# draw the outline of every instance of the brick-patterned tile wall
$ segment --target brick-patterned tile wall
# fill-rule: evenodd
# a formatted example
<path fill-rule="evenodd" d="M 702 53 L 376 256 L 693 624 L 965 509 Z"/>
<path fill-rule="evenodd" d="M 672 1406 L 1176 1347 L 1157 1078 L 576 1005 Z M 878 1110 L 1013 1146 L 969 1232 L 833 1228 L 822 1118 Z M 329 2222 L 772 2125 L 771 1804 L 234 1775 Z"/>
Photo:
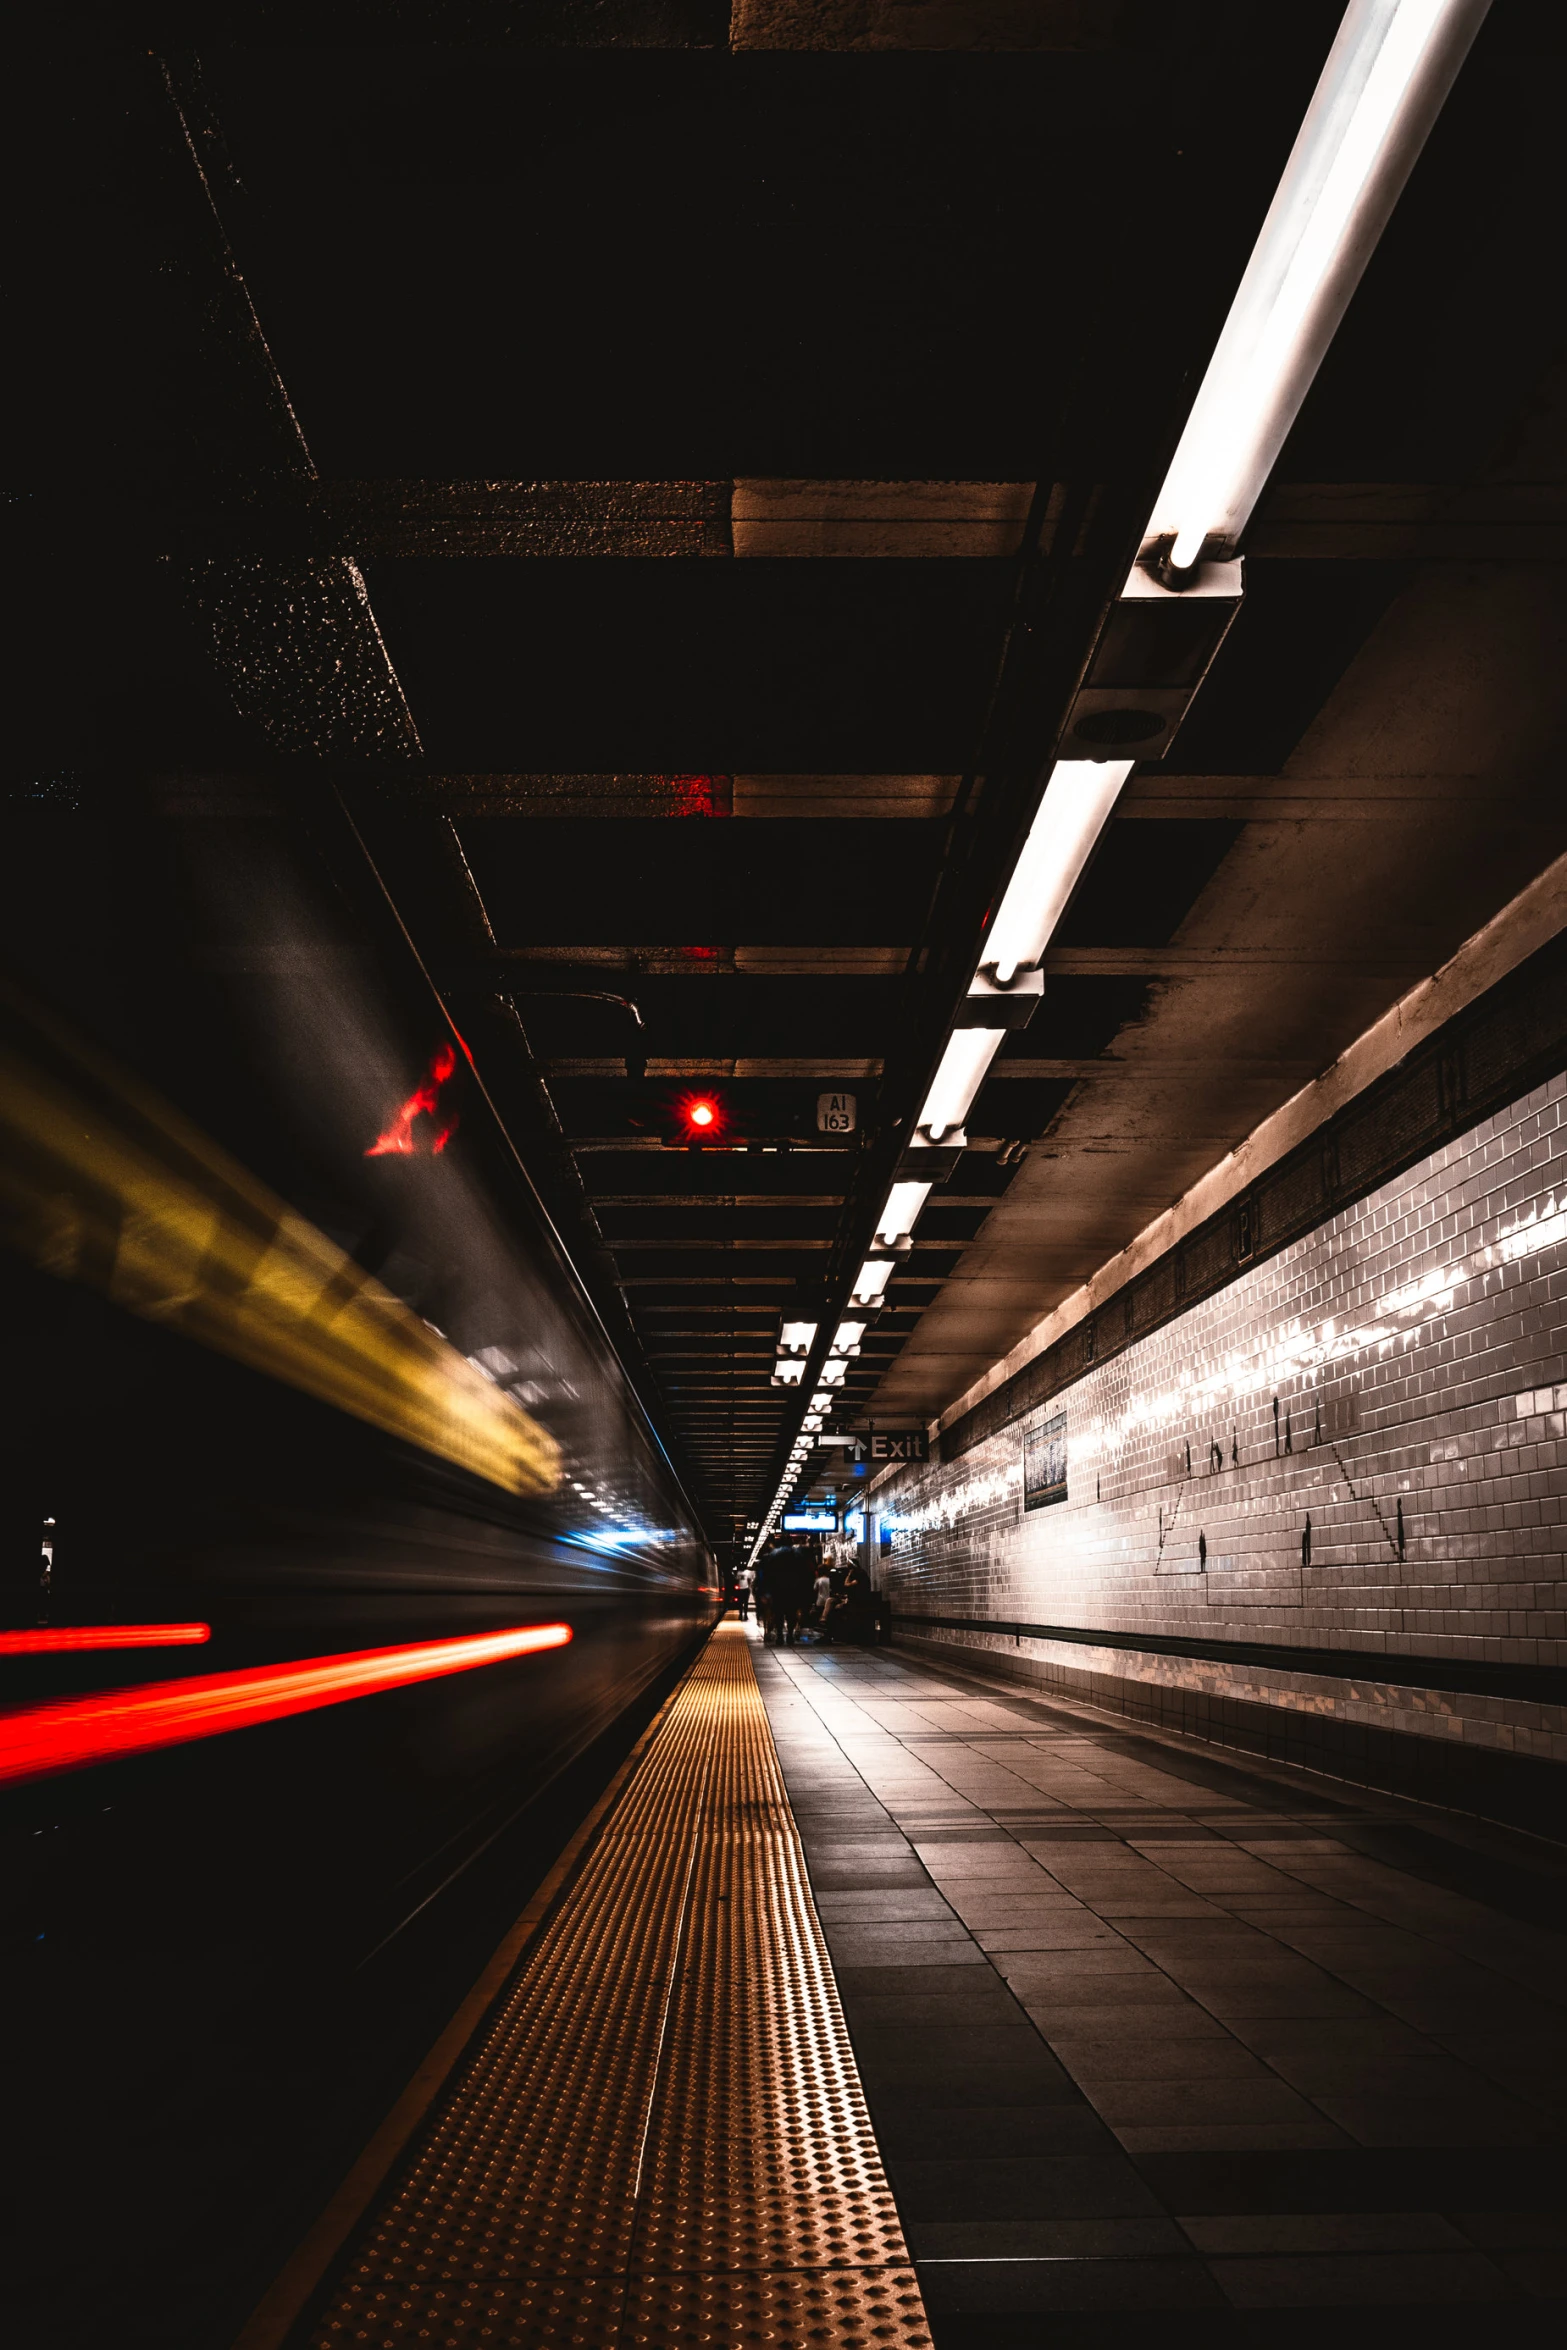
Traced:
<path fill-rule="evenodd" d="M 929 1615 L 1345 1652 L 1344 1675 L 949 1629 L 937 1639 L 1047 1668 L 1055 1665 L 1567 1760 L 1567 1709 L 1520 1698 L 1396 1685 L 1376 1678 L 1377 1654 L 1538 1666 L 1567 1662 L 1567 1076 L 1543 1085 L 953 1461 L 898 1473 L 874 1494 L 893 1539 L 880 1571 L 897 1616 Z M 1028 1432 L 1065 1413 L 1067 1498 L 1025 1508 L 1024 1449 Z"/>

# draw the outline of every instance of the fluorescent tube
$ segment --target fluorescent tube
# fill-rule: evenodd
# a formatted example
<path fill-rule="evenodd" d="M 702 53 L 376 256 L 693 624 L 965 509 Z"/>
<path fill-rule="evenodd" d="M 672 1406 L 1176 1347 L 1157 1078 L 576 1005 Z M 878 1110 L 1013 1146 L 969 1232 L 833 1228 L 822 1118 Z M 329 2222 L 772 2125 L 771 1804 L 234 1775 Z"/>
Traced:
<path fill-rule="evenodd" d="M 982 951 L 982 967 L 992 969 L 999 985 L 1009 985 L 1019 969 L 1038 964 L 1134 763 L 1130 761 L 1060 761 L 1054 766 L 1047 789 Z"/>
<path fill-rule="evenodd" d="M 1171 568 L 1187 569 L 1205 552 L 1232 552 L 1489 5 L 1489 0 L 1351 0 L 1220 336 L 1147 528 L 1144 550 L 1169 540 Z"/>
<path fill-rule="evenodd" d="M 1001 1028 L 965 1027 L 952 1032 L 916 1125 L 937 1144 L 951 1131 L 960 1127 L 1006 1030 Z"/>
<path fill-rule="evenodd" d="M 777 1350 L 783 1354 L 804 1356 L 808 1354 L 816 1335 L 817 1323 L 809 1321 L 783 1321 Z"/>
<path fill-rule="evenodd" d="M 910 1235 L 932 1187 L 928 1182 L 895 1182 L 890 1190 L 886 1206 L 878 1223 L 876 1239 L 886 1244 L 894 1244 Z"/>
<path fill-rule="evenodd" d="M 882 1298 L 892 1271 L 894 1260 L 887 1258 L 865 1260 L 857 1276 L 850 1302 L 852 1306 L 865 1307 L 877 1302 Z"/>

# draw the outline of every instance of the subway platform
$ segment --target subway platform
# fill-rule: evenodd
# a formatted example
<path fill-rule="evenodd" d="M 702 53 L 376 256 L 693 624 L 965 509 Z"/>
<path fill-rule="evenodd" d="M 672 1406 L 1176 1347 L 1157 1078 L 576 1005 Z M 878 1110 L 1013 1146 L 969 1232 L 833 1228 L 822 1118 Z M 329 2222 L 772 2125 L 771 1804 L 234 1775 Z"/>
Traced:
<path fill-rule="evenodd" d="M 545 1882 L 450 2029 L 242 2334 L 239 2350 L 643 2344 L 966 2350 L 1144 2341 L 1150 2319 L 1243 2345 L 1303 2341 L 1331 2322 L 1418 2320 L 1423 2340 L 1457 2341 L 1498 2320 L 1533 2331 L 1566 2294 L 1567 1870 L 1550 1850 L 1499 1830 L 1286 1771 L 884 1650 L 764 1648 L 752 1627 L 721 1624 Z"/>

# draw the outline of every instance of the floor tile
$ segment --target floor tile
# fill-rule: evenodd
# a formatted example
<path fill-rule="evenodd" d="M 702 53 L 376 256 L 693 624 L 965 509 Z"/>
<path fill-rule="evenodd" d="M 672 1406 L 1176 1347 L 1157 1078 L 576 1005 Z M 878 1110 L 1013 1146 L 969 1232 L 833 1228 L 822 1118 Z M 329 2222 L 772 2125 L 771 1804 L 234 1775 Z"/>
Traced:
<path fill-rule="evenodd" d="M 1037 2101 L 1026 2106 L 942 2109 L 909 2106 L 882 2123 L 880 2141 L 885 2159 L 897 2172 L 905 2162 L 1077 2154 L 1113 2155 L 1117 2150 L 1115 2138 L 1101 2118 L 1063 2078 L 1060 2097 L 1053 2103 Z"/>
<path fill-rule="evenodd" d="M 1142 2082 L 1265 2079 L 1273 2077 L 1255 2054 L 1230 2037 L 1172 2039 L 1152 2035 L 1065 2041 L 1052 2034 L 1051 2044 L 1058 2058 L 1079 2081 L 1096 2083 L 1123 2080 Z"/>
<path fill-rule="evenodd" d="M 1537 2145 L 1557 2135 L 1548 2117 L 1515 2101 L 1459 2104 L 1443 2098 L 1428 2100 L 1317 2094 L 1312 2102 L 1360 2144 L 1371 2146 L 1488 2147 Z"/>
<path fill-rule="evenodd" d="M 1062 2217 L 1116 2217 L 1131 2214 L 1157 2214 L 1160 2207 L 1131 2164 L 1120 2154 L 912 2161 L 898 2165 L 899 2202 L 911 2219 L 1035 2220 Z"/>
<path fill-rule="evenodd" d="M 1322 2116 L 1285 2084 L 1265 2075 L 1255 2079 L 1090 2081 L 1086 2091 L 1101 2117 L 1118 2128 L 1125 2124 L 1210 2123 L 1238 2124 L 1253 2121 L 1289 2121 L 1318 2126 Z"/>
<path fill-rule="evenodd" d="M 1226 2027 L 1205 2009 L 1191 2002 L 1177 2001 L 1155 2005 L 1126 2003 L 1107 2013 L 1105 2004 L 1073 2004 L 1063 2001 L 1035 2005 L 1031 2013 L 1048 2040 L 1066 2043 L 1086 2039 L 1103 2039 L 1110 2033 L 1124 2030 L 1130 2038 L 1227 2039 Z"/>
<path fill-rule="evenodd" d="M 955 1883 L 949 1885 L 943 1897 L 970 1926 L 1073 1918 L 1097 1924 L 1087 1907 L 1055 1888 L 1045 1888 L 1037 1892 L 978 1887 Z"/>
<path fill-rule="evenodd" d="M 952 1937 L 929 1939 L 901 1945 L 892 1937 L 829 1931 L 827 1939 L 836 1966 L 861 1974 L 895 1968 L 905 1975 L 932 1970 L 932 1960 L 939 1957 L 943 1971 L 956 1967 L 987 1968 L 986 1954 L 973 1942 Z"/>
<path fill-rule="evenodd" d="M 1207 1982 L 1189 1984 L 1190 1995 L 1222 2018 L 1316 2018 L 1331 2019 L 1373 2012 L 1365 1999 L 1330 1981 L 1309 1987 L 1280 1986 L 1265 1981 Z"/>
<path fill-rule="evenodd" d="M 1567 2300 L 1567 2263 L 1560 2252 L 1534 2249 L 1508 2249 L 1492 2254 L 1494 2264 L 1516 2288 L 1533 2299 L 1559 2303 Z"/>
<path fill-rule="evenodd" d="M 1520 2298 L 1519 2288 L 1481 2254 L 1419 2252 L 1322 2255 L 1214 2261 L 1213 2273 L 1227 2300 L 1237 2308 L 1306 2307 L 1416 2307 L 1427 2304 L 1508 2302 Z"/>
<path fill-rule="evenodd" d="M 1163 2215 L 1092 2219 L 936 2221 L 913 2222 L 909 2231 L 910 2250 L 917 2260 L 939 2258 L 997 2259 L 1077 2257 L 1132 2257 L 1180 2253 L 1188 2247 L 1182 2230 Z"/>
<path fill-rule="evenodd" d="M 871 1923 L 931 1919 L 956 1922 L 952 1908 L 934 1888 L 924 1884 L 904 1890 L 839 1892 L 817 1889 L 815 1893 L 816 1906 L 825 1925 L 840 1920 L 863 1920 Z"/>
<path fill-rule="evenodd" d="M 1029 2108 L 1051 2102 L 1080 2105 L 1083 2093 L 1063 2068 L 1056 2066 L 1035 2035 L 1025 2062 L 1011 2046 L 977 2052 L 966 2046 L 955 2060 L 940 2062 L 921 2052 L 910 2055 L 905 2048 L 874 2049 L 855 2039 L 861 2074 L 876 2128 L 895 2131 L 905 2113 L 967 2112 L 982 2104 L 986 2109 Z"/>
<path fill-rule="evenodd" d="M 1069 1971 L 1062 1969 L 1047 1979 L 1036 1976 L 1015 1982 L 1016 1994 L 1025 2006 L 1051 2011 L 1059 2008 L 1074 2011 L 1093 2008 L 1180 2009 L 1191 2004 L 1183 1990 L 1154 1969 L 1146 1973 L 1080 1968 Z"/>
<path fill-rule="evenodd" d="M 1253 2256 L 1367 2252 L 1462 2251 L 1471 2248 L 1451 2221 L 1437 2212 L 1223 2215 L 1185 2217 L 1178 2223 L 1193 2245 L 1203 2254 Z"/>
<path fill-rule="evenodd" d="M 1236 2019 L 1231 2026 L 1235 2036 L 1271 2062 L 1306 2061 L 1335 2054 L 1369 2060 L 1383 2056 L 1436 2056 L 1442 2052 L 1436 2043 L 1396 2019 L 1370 2012 L 1360 2015 L 1305 2020 L 1273 2016 Z"/>
<path fill-rule="evenodd" d="M 1471 2213 L 1460 2211 L 1451 2215 L 1453 2225 L 1470 2241 L 1483 2248 L 1505 2249 L 1550 2250 L 1562 2256 L 1564 2273 L 1567 2273 L 1567 2208 L 1548 2211 L 1488 2212 Z"/>
<path fill-rule="evenodd" d="M 855 1963 L 836 1968 L 841 1996 L 846 2006 L 868 2014 L 871 2003 L 884 1998 L 899 2002 L 899 2012 L 913 2022 L 916 2007 L 920 2012 L 919 2020 L 935 2023 L 944 2019 L 1016 2012 L 1005 1986 L 973 1945 L 967 1945 L 981 1963 L 934 1963 L 928 1947 L 917 1965 L 891 1966 L 881 1963 Z"/>
<path fill-rule="evenodd" d="M 1033 1925 L 975 1926 L 972 1934 L 980 1948 L 994 1955 L 1033 1951 L 1098 1949 L 1120 1944 L 1123 1938 L 1110 1926 L 1079 1913 L 1054 1924 L 1043 1922 Z"/>
<path fill-rule="evenodd" d="M 1113 1977 L 1155 1981 L 1169 1980 L 1161 1968 L 1117 1936 L 1085 1947 L 992 1954 L 990 1962 L 1004 1979 L 1016 1984 L 1031 1980 L 1045 1984 L 1064 1982 L 1086 1975 L 1098 1979 Z"/>
<path fill-rule="evenodd" d="M 1115 2125 L 1114 2136 L 1127 2152 L 1137 2155 L 1214 2152 L 1245 2152 L 1329 2149 L 1350 2143 L 1333 2124 L 1320 2117 L 1310 2120 L 1127 2123 Z"/>
<path fill-rule="evenodd" d="M 806 1649 L 770 1662 L 770 1688 L 788 1710 L 780 1738 L 866 2090 L 925 2285 L 937 2350 L 1146 2350 L 1150 2329 L 1188 2310 L 1217 2350 L 1319 2350 L 1322 2312 L 1416 2311 L 1421 2350 L 1473 2342 L 1477 2303 L 1523 2312 L 1560 2293 L 1567 2262 L 1567 2156 L 1553 2099 L 1567 2115 L 1567 1978 L 1558 1937 L 1481 1897 L 1490 1871 L 1519 1867 L 1413 1807 L 1277 1780 L 1213 1749 L 1165 1744 L 1122 1722 L 936 1675 L 916 1660 Z"/>
<path fill-rule="evenodd" d="M 813 1891 L 850 1890 L 869 1890 L 879 1886 L 925 1888 L 930 1882 L 917 1860 L 912 1857 L 906 1860 L 874 1860 L 849 1863 L 831 1862 L 816 1864 L 808 1869 Z"/>
<path fill-rule="evenodd" d="M 982 1883 L 998 1890 L 1031 1887 L 1048 1890 L 1050 1879 L 1038 1864 L 1009 1840 L 1006 1846 L 924 1846 L 920 1855 L 936 1883 Z"/>
<path fill-rule="evenodd" d="M 1213 2307 L 1221 2299 L 1205 2265 L 1194 2259 L 1048 2259 L 1041 2260 L 920 2263 L 918 2274 L 928 2309 L 934 2318 L 943 2312 L 1014 2312 L 1047 2317 L 1058 2310 L 1199 2310 Z"/>

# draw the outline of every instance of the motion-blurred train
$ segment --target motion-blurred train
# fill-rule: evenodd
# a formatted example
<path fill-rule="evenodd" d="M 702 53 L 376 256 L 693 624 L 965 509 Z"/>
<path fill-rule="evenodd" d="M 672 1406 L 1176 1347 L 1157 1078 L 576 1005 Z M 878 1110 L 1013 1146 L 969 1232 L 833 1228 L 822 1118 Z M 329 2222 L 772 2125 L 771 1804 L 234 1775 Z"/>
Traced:
<path fill-rule="evenodd" d="M 304 817 L 289 796 L 192 783 L 42 804 L 12 837 L 0 1013 L 0 1268 L 6 1384 L 0 1522 L 0 1816 L 5 1824 L 9 2147 L 21 2153 L 23 2335 L 32 2343 L 205 2344 L 231 2340 L 238 2320 L 439 2029 L 625 1739 L 718 1612 L 717 1571 L 695 1517 L 447 1006 L 417 958 L 341 805 Z"/>

